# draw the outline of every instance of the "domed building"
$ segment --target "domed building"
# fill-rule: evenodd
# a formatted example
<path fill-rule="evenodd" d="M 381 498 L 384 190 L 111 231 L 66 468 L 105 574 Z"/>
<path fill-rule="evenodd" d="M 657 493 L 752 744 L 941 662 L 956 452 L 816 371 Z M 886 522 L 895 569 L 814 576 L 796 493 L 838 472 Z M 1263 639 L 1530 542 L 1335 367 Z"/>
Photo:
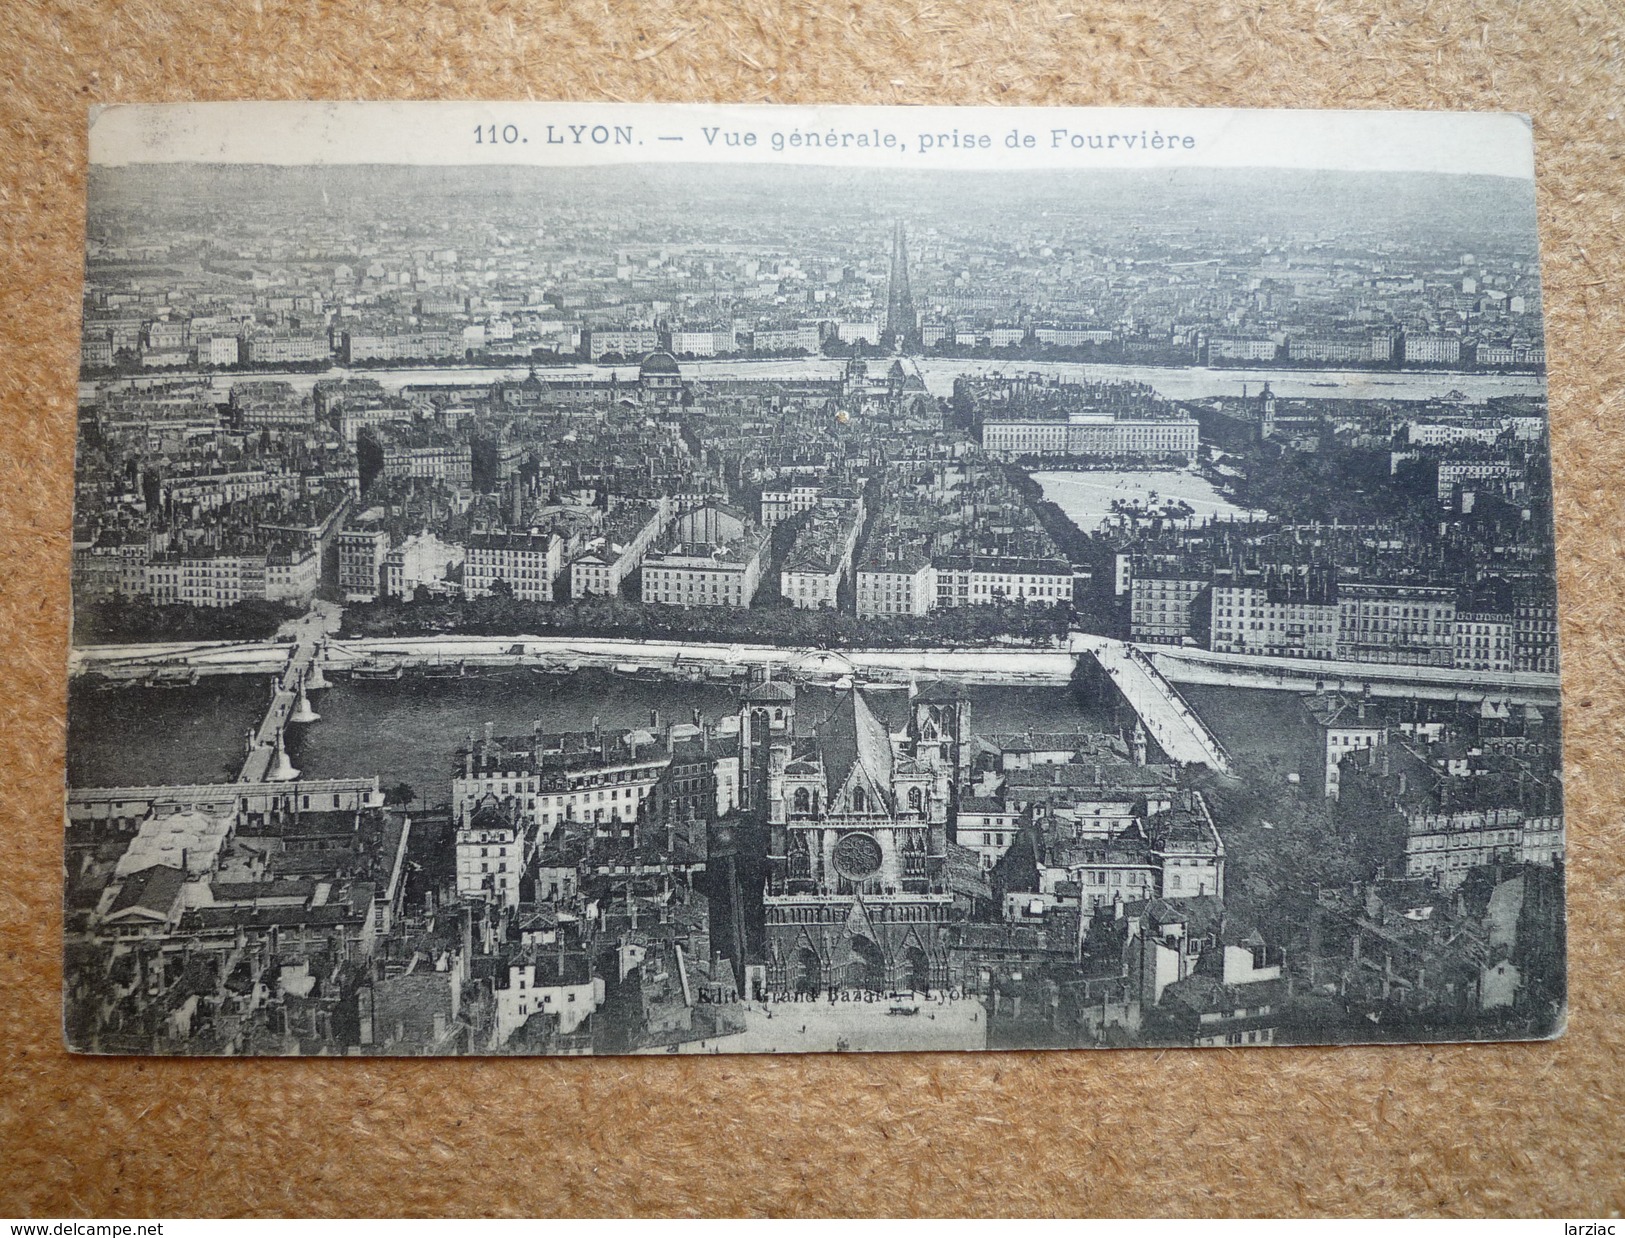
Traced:
<path fill-rule="evenodd" d="M 670 352 L 662 350 L 648 353 L 640 364 L 638 380 L 641 400 L 644 404 L 663 405 L 674 405 L 681 402 L 684 385 L 680 368 L 676 359 Z"/>

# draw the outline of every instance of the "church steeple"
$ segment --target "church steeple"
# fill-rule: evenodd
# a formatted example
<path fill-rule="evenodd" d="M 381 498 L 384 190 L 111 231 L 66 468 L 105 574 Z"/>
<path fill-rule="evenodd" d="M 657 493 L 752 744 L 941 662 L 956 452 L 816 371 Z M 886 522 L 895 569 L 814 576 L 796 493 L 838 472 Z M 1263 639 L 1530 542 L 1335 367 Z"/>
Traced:
<path fill-rule="evenodd" d="M 885 333 L 892 348 L 903 351 L 917 347 L 919 338 L 918 318 L 910 286 L 905 225 L 899 220 L 894 227 L 888 287 Z"/>

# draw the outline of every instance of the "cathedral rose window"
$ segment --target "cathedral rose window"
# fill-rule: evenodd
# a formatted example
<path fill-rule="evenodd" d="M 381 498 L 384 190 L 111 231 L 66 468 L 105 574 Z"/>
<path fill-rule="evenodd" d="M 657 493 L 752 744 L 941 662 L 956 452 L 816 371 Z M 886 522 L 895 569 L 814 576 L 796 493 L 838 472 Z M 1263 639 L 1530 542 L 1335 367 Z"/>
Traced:
<path fill-rule="evenodd" d="M 880 870 L 883 854 L 879 843 L 871 835 L 860 833 L 846 834 L 836 842 L 833 853 L 833 864 L 838 873 L 850 880 L 861 881 L 872 876 Z"/>

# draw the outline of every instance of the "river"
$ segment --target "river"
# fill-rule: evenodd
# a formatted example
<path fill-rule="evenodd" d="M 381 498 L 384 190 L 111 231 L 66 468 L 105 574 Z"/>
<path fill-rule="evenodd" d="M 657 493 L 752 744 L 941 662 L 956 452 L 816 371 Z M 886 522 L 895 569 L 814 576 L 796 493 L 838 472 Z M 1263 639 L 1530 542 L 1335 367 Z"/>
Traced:
<path fill-rule="evenodd" d="M 932 395 L 948 396 L 957 376 L 993 373 L 1037 373 L 1097 381 L 1130 381 L 1147 383 L 1166 398 L 1187 400 L 1257 391 L 1265 381 L 1282 398 L 1349 398 L 1427 399 L 1458 391 L 1477 402 L 1496 396 L 1542 396 L 1547 391 L 1544 376 L 1466 372 L 1275 369 L 1244 370 L 1008 360 L 1004 361 L 923 357 L 904 362 L 921 376 Z M 373 378 L 392 391 L 409 384 L 480 384 L 525 378 L 527 365 L 503 367 L 452 367 L 351 370 L 336 366 L 321 374 L 258 372 L 144 375 L 146 382 L 186 377 L 209 377 L 219 400 L 225 401 L 232 383 L 253 379 L 275 379 L 307 392 L 318 380 L 350 377 Z M 695 379 L 838 377 L 846 362 L 836 359 L 691 361 L 680 363 L 685 376 Z M 576 364 L 539 369 L 541 376 L 617 375 L 622 382 L 635 381 L 638 367 Z M 80 400 L 93 400 L 98 382 L 80 382 Z M 870 365 L 886 366 L 890 361 L 876 358 Z"/>
<path fill-rule="evenodd" d="M 541 676 L 520 670 L 467 679 L 405 678 L 399 681 L 341 682 L 312 698 L 321 721 L 289 728 L 289 756 L 308 777 L 378 776 L 386 788 L 404 782 L 433 801 L 446 799 L 456 748 L 490 721 L 498 735 L 528 734 L 538 720 L 547 731 L 588 729 L 596 716 L 603 727 L 648 726 L 651 710 L 660 710 L 663 721 L 687 721 L 696 708 L 711 722 L 734 710 L 734 693 L 725 686 L 638 681 L 588 669 L 569 677 Z M 244 739 L 266 703 L 269 679 L 262 676 L 212 676 L 191 687 L 100 690 L 78 681 L 70 687 L 68 781 L 73 786 L 146 785 L 231 779 L 241 763 Z M 975 731 L 1108 729 L 1126 720 L 1106 709 L 1084 706 L 1067 687 L 970 686 L 971 724 Z M 804 719 L 829 701 L 828 689 L 803 688 L 801 700 Z M 899 690 L 876 690 L 877 698 L 900 699 Z"/>

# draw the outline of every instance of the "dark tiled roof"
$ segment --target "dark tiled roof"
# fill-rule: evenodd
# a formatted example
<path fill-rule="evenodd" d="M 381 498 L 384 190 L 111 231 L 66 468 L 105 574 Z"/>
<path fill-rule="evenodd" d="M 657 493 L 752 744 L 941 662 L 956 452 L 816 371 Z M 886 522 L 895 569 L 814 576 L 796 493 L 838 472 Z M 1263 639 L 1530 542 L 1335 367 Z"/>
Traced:
<path fill-rule="evenodd" d="M 126 879 L 107 914 L 111 916 L 129 910 L 143 911 L 165 917 L 169 915 L 181 893 L 184 883 L 184 876 L 180 869 L 160 865 L 143 869 Z"/>
<path fill-rule="evenodd" d="M 1227 985 L 1208 975 L 1197 973 L 1168 985 L 1163 992 L 1162 1004 L 1181 1006 L 1197 1014 L 1214 1013 L 1233 1016 L 1238 1009 L 1254 1010 L 1262 1005 L 1279 1003 L 1285 990 L 1282 981 L 1266 981 L 1237 986 Z"/>
<path fill-rule="evenodd" d="M 967 949 L 1035 951 L 1052 949 L 1051 934 L 1043 927 L 1010 924 L 974 922 L 951 926 L 949 930 L 949 945 Z"/>
<path fill-rule="evenodd" d="M 854 766 L 860 766 L 869 782 L 883 794 L 889 796 L 892 784 L 892 751 L 889 733 L 874 715 L 861 691 L 854 688 L 844 693 L 829 717 L 820 726 L 817 733 L 824 760 L 828 784 L 833 794 L 837 788 L 844 786 Z"/>
<path fill-rule="evenodd" d="M 787 681 L 777 680 L 766 680 L 746 690 L 741 697 L 743 702 L 782 703 L 793 702 L 796 696 L 794 685 Z"/>
<path fill-rule="evenodd" d="M 990 796 L 964 795 L 959 802 L 959 810 L 962 814 L 967 813 L 1005 813 L 1007 809 L 1004 800 Z"/>
<path fill-rule="evenodd" d="M 1120 837 L 1108 840 L 1051 843 L 1046 858 L 1050 865 L 1067 868 L 1099 864 L 1149 866 L 1152 862 L 1150 848 L 1139 838 Z"/>
<path fill-rule="evenodd" d="M 288 898 L 307 899 L 314 894 L 317 883 L 313 880 L 277 880 L 260 882 L 230 882 L 216 881 L 211 883 L 211 891 L 217 902 L 244 902 L 261 898 Z"/>
<path fill-rule="evenodd" d="M 891 733 L 900 733 L 908 727 L 910 721 L 911 703 L 905 692 L 886 690 L 865 691 L 865 702 L 876 719 Z"/>
<path fill-rule="evenodd" d="M 976 898 L 991 899 L 992 889 L 982 870 L 980 853 L 955 843 L 948 842 L 945 869 L 947 884 L 952 892 Z"/>
<path fill-rule="evenodd" d="M 933 678 L 920 681 L 915 695 L 917 700 L 928 703 L 950 703 L 965 699 L 966 694 L 962 686 L 955 682 Z"/>
<path fill-rule="evenodd" d="M 301 876 L 324 876 L 341 877 L 359 874 L 365 867 L 363 859 L 348 850 L 318 850 L 314 851 L 283 852 L 270 855 L 267 859 L 267 875 L 273 878 L 297 878 Z"/>
<path fill-rule="evenodd" d="M 1366 702 L 1338 693 L 1317 693 L 1304 697 L 1304 708 L 1312 720 L 1322 728 L 1364 726 L 1377 729 L 1393 725 L 1396 721 L 1394 708 L 1386 703 Z"/>
<path fill-rule="evenodd" d="M 1127 760 L 1129 756 L 1128 746 L 1118 736 L 1101 733 L 1081 731 L 1036 732 L 1035 731 L 984 734 L 979 737 L 990 750 L 1002 752 L 1056 752 L 1063 751 L 1089 755 L 1098 759 L 1109 760 L 1116 759 Z"/>
<path fill-rule="evenodd" d="M 1127 760 L 1108 759 L 1056 765 L 1038 766 L 1030 769 L 1010 771 L 1007 777 L 1007 787 L 1036 790 L 1048 787 L 1071 789 L 1097 787 L 1174 787 L 1177 783 L 1177 776 L 1171 767 L 1153 766 L 1139 766 Z"/>
<path fill-rule="evenodd" d="M 1154 898 L 1138 904 L 1130 903 L 1124 908 L 1127 914 L 1140 916 L 1146 924 L 1161 927 L 1176 923 L 1183 924 L 1188 934 L 1194 936 L 1206 935 L 1223 917 L 1223 901 L 1213 895 L 1199 895 L 1194 897 L 1176 899 Z"/>
<path fill-rule="evenodd" d="M 592 969 L 587 956 L 579 952 L 561 951 L 555 946 L 532 946 L 520 948 L 507 960 L 510 967 L 534 966 L 533 981 L 536 986 L 579 985 L 589 982 L 592 977 Z M 496 988 L 507 988 L 511 977 L 505 972 L 498 972 Z"/>

